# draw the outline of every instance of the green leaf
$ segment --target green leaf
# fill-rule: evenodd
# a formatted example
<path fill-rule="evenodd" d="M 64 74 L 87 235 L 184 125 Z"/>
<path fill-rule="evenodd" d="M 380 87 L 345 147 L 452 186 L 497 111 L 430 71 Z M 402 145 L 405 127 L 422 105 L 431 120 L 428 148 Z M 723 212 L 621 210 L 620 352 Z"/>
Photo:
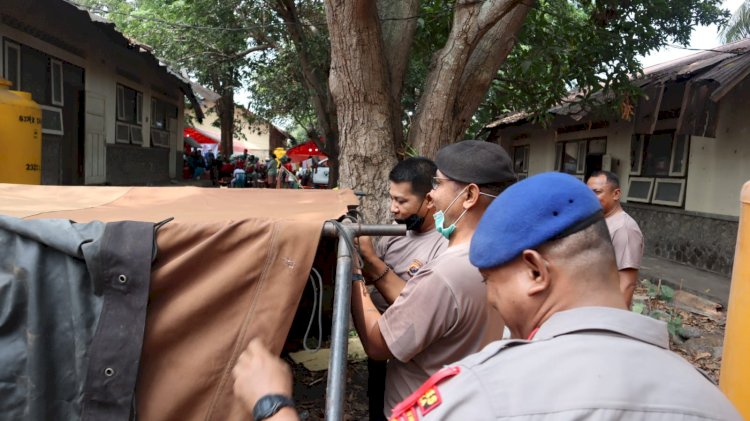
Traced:
<path fill-rule="evenodd" d="M 643 303 L 638 302 L 634 303 L 632 307 L 632 311 L 637 314 L 644 314 L 646 307 L 644 303 Z"/>
<path fill-rule="evenodd" d="M 665 322 L 669 322 L 672 318 L 672 316 L 668 313 L 662 310 L 654 310 L 648 315 L 656 320 L 660 320 Z"/>
<path fill-rule="evenodd" d="M 674 289 L 666 285 L 661 285 L 661 290 L 659 296 L 665 301 L 670 302 L 673 300 L 675 292 Z"/>

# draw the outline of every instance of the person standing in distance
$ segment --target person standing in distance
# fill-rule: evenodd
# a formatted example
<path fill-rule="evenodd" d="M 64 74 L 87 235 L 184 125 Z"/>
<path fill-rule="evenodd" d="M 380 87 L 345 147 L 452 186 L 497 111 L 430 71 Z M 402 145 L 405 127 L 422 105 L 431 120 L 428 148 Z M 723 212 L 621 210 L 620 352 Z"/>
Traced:
<path fill-rule="evenodd" d="M 620 289 L 626 301 L 627 308 L 631 308 L 633 295 L 638 279 L 638 274 L 643 256 L 644 242 L 642 233 L 636 221 L 625 212 L 620 203 L 621 192 L 619 179 L 617 175 L 608 171 L 596 171 L 587 179 L 587 184 L 597 197 L 602 207 L 613 244 L 619 273 Z"/>

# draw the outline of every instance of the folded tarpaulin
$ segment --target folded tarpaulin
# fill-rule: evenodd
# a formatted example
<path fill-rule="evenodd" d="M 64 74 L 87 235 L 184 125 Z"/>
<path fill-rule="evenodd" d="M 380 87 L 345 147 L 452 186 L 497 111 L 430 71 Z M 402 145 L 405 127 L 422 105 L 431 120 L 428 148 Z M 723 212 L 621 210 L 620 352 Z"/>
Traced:
<path fill-rule="evenodd" d="M 133 334 L 125 340 L 113 339 L 105 345 L 114 349 L 124 346 L 142 348 L 140 359 L 128 363 L 139 369 L 135 390 L 129 389 L 116 396 L 118 402 L 132 402 L 138 420 L 245 420 L 249 417 L 232 395 L 231 367 L 252 337 L 260 337 L 275 352 L 280 353 L 315 256 L 324 220 L 337 218 L 358 204 L 352 191 L 309 191 L 242 189 L 208 189 L 185 187 L 164 187 L 160 188 L 23 186 L 0 184 L 0 213 L 26 219 L 16 224 L 50 223 L 50 218 L 78 221 L 71 227 L 82 227 L 85 222 L 100 221 L 104 233 L 114 221 L 143 221 L 152 224 L 171 218 L 175 219 L 160 227 L 155 235 L 154 260 L 139 264 L 150 276 L 147 313 L 135 308 L 116 317 L 120 325 L 145 328 L 144 335 Z M 78 346 L 84 351 L 79 363 L 91 367 L 94 349 L 103 328 L 101 320 L 108 310 L 107 294 L 101 300 L 94 289 L 82 289 L 68 292 L 73 297 L 84 297 L 92 302 L 88 313 L 97 314 L 100 320 L 94 337 L 84 337 Z M 81 419 L 80 407 L 60 413 L 58 401 L 41 396 L 35 403 L 46 406 L 44 416 L 22 419 Z M 4 274 L 0 267 L 0 300 L 6 301 L 10 290 L 20 290 L 20 281 Z M 120 370 L 101 371 L 121 361 L 115 359 L 106 367 L 94 369 L 95 379 L 117 379 Z M 70 399 L 85 402 L 96 397 L 78 383 Z M 123 236 L 114 248 L 125 254 L 132 243 Z M 62 282 L 59 271 L 48 270 L 49 282 Z M 71 334 L 83 336 L 80 326 L 61 326 Z M 146 244 L 154 235 L 140 235 L 133 243 Z M 15 330 L 0 319 L 0 331 Z M 0 397 L 0 415 L 10 408 Z M 78 264 L 87 274 L 91 272 L 87 264 Z M 37 228 L 26 228 L 38 238 Z M 49 321 L 53 313 L 38 316 Z M 69 358 L 75 354 L 67 353 L 56 359 Z M 24 370 L 28 373 L 30 364 L 26 361 Z M 105 419 L 126 419 L 111 415 Z M 35 266 L 32 259 L 25 266 Z"/>
<path fill-rule="evenodd" d="M 143 336 L 154 236 L 152 223 L 136 222 L 78 224 L 62 219 L 53 219 L 28 221 L 0 215 L 0 419 L 25 420 L 127 419 L 131 411 L 141 349 L 139 338 Z"/>

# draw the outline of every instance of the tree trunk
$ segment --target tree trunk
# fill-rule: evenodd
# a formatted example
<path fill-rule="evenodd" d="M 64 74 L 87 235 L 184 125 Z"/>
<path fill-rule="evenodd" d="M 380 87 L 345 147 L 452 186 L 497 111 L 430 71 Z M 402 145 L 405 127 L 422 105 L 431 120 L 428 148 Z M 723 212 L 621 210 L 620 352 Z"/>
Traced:
<path fill-rule="evenodd" d="M 330 94 L 327 81 L 319 69 L 314 66 L 309 53 L 306 37 L 298 17 L 294 0 L 278 0 L 272 4 L 277 14 L 284 20 L 287 27 L 288 33 L 298 55 L 303 76 L 303 83 L 308 91 L 308 95 L 316 114 L 317 123 L 325 139 L 325 143 L 320 142 L 320 139 L 314 138 L 317 147 L 328 155 L 329 175 L 329 187 L 334 187 L 338 184 L 339 174 L 339 148 L 336 106 Z"/>
<path fill-rule="evenodd" d="M 383 54 L 383 45 L 375 0 L 326 0 L 326 16 L 330 35 L 331 49 L 331 66 L 329 84 L 338 112 L 339 143 L 341 160 L 339 166 L 341 187 L 354 189 L 368 194 L 362 200 L 362 209 L 366 222 L 382 223 L 390 219 L 388 203 L 388 174 L 395 162 L 393 113 L 388 72 Z"/>
<path fill-rule="evenodd" d="M 399 156 L 403 156 L 405 147 L 404 138 L 404 129 L 402 121 L 403 110 L 401 103 L 401 97 L 404 80 L 409 61 L 409 55 L 417 27 L 417 17 L 419 10 L 419 0 L 377 0 L 377 6 L 381 25 L 383 48 L 388 70 L 393 117 L 391 120 L 393 128 L 393 141 L 395 150 Z"/>
<path fill-rule="evenodd" d="M 409 134 L 408 143 L 423 155 L 434 158 L 438 149 L 461 138 L 471 122 L 471 118 L 483 99 L 494 76 L 514 45 L 515 38 L 531 6 L 518 0 L 479 2 L 466 0 L 457 2 L 454 13 L 452 29 L 445 46 L 433 56 L 429 74 Z"/>
<path fill-rule="evenodd" d="M 233 141 L 234 119 L 234 109 L 233 90 L 230 88 L 224 88 L 220 90 L 221 96 L 216 104 L 217 112 L 220 123 L 221 136 L 220 149 L 223 156 L 227 159 L 233 152 Z"/>

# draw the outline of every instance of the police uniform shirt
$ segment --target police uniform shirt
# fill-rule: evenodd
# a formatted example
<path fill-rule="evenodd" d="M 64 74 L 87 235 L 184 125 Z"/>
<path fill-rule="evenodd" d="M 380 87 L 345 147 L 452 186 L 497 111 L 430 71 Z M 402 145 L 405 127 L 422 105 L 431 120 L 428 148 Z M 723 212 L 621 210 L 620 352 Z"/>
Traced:
<path fill-rule="evenodd" d="M 618 270 L 629 269 L 640 269 L 644 245 L 642 233 L 636 221 L 624 211 L 620 211 L 606 218 L 606 221 L 614 247 Z"/>
<path fill-rule="evenodd" d="M 434 373 L 444 366 L 480 350 L 486 326 L 487 313 L 486 288 L 477 269 L 469 263 L 469 243 L 448 248 L 435 259 L 428 263 L 408 282 L 398 298 L 379 319 L 379 327 L 387 345 L 394 357 L 388 361 L 385 397 L 385 415 L 390 414 L 391 408 L 406 397 Z"/>
<path fill-rule="evenodd" d="M 424 265 L 435 258 L 448 247 L 448 241 L 434 229 L 421 233 L 411 230 L 404 236 L 394 236 L 382 237 L 375 247 L 376 253 L 388 266 L 392 268 L 393 272 L 403 280 L 408 282 Z M 389 305 L 375 287 L 371 287 L 371 297 L 376 307 L 382 314 Z"/>
<path fill-rule="evenodd" d="M 396 419 L 461 420 L 560 420 L 583 419 L 606 420 L 741 420 L 740 416 L 720 390 L 684 359 L 668 350 L 668 332 L 663 322 L 623 310 L 600 307 L 584 307 L 554 314 L 537 332 L 532 341 L 512 340 L 492 343 L 479 352 L 440 372 L 416 393 L 397 407 Z"/>

